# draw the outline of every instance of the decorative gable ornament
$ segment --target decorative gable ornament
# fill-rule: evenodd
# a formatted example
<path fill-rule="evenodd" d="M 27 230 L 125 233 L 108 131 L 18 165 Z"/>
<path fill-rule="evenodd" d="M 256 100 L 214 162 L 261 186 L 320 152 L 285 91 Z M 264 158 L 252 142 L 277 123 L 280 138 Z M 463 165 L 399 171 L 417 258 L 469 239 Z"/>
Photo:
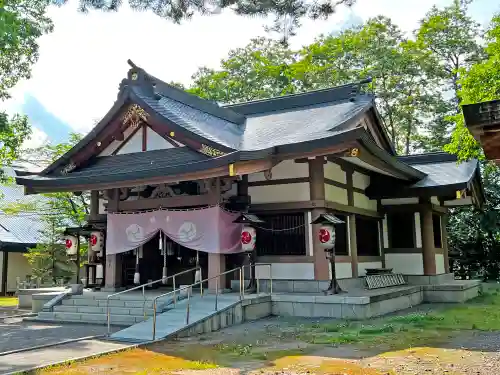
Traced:
<path fill-rule="evenodd" d="M 100 231 L 93 231 L 95 232 L 91 232 L 90 239 L 91 251 L 95 253 L 100 257 L 102 257 L 102 253 L 104 246 L 104 236 L 102 232 Z"/>
<path fill-rule="evenodd" d="M 66 254 L 69 256 L 74 256 L 77 254 L 78 248 L 78 241 L 77 237 L 69 235 L 65 237 L 65 244 Z"/>

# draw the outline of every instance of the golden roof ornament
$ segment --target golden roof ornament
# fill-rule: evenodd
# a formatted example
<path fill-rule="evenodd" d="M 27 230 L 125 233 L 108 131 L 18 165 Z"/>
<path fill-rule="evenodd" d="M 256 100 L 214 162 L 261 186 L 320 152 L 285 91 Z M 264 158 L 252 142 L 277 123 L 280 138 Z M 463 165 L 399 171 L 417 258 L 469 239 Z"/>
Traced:
<path fill-rule="evenodd" d="M 141 123 L 142 122 L 146 122 L 149 116 L 149 114 L 137 104 L 132 104 L 128 109 L 124 116 L 123 117 L 123 124 L 128 125 L 132 127 L 138 127 Z"/>

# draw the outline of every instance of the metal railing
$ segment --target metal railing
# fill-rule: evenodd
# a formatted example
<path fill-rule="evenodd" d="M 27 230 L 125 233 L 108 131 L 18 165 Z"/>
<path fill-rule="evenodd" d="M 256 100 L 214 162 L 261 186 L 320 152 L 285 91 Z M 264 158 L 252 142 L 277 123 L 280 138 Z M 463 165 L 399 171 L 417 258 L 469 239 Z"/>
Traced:
<path fill-rule="evenodd" d="M 241 301 L 244 297 L 245 291 L 245 281 L 244 277 L 245 275 L 244 271 L 246 267 L 253 267 L 252 265 L 245 265 L 240 267 L 232 269 L 206 279 L 193 283 L 194 284 L 184 286 L 161 295 L 156 296 L 153 300 L 153 317 L 152 340 L 156 339 L 157 304 L 158 299 L 166 297 L 173 294 L 173 299 L 175 303 L 177 293 L 187 290 L 186 317 L 186 326 L 189 325 L 190 312 L 190 308 L 192 288 L 197 285 L 201 285 L 204 283 L 214 279 L 216 280 L 215 287 L 215 311 L 218 311 L 219 280 L 220 277 L 239 270 L 239 297 Z M 254 267 L 263 266 L 269 266 L 269 293 L 272 294 L 272 285 L 273 281 L 272 276 L 272 263 L 256 263 Z M 260 285 L 259 278 L 255 277 L 256 281 L 256 290 L 257 294 L 260 294 Z M 203 291 L 199 294 L 203 297 Z"/>
<path fill-rule="evenodd" d="M 129 289 L 112 294 L 108 295 L 106 303 L 107 325 L 108 335 L 110 335 L 111 331 L 110 327 L 111 323 L 111 318 L 109 302 L 113 297 L 133 291 L 137 290 L 142 289 L 143 301 L 143 312 L 144 320 L 146 320 L 146 314 L 145 305 L 146 303 L 145 288 L 161 282 L 165 282 L 170 279 L 174 280 L 173 281 L 173 290 L 176 290 L 176 277 L 187 273 L 199 270 L 201 274 L 201 267 L 198 266 L 169 276 L 163 277 L 160 279 L 143 284 Z M 200 287 L 200 293 L 203 294 L 202 284 Z M 174 305 L 176 302 L 174 298 Z"/>

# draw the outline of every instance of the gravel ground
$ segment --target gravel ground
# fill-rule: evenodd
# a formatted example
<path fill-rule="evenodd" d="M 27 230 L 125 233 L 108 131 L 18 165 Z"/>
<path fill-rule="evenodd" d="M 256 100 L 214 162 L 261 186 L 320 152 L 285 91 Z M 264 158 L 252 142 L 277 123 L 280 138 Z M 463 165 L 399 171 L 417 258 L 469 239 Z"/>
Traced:
<path fill-rule="evenodd" d="M 41 345 L 57 343 L 65 340 L 105 334 L 107 330 L 106 326 L 98 325 L 57 324 L 23 321 L 22 318 L 9 318 L 0 323 L 0 353 L 2 352 L 33 347 Z"/>

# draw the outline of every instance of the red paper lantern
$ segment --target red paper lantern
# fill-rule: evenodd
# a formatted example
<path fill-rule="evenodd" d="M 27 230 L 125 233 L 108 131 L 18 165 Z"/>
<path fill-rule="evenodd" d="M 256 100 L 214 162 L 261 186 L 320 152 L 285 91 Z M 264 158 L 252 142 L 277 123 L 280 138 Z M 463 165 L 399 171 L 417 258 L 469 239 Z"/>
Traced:
<path fill-rule="evenodd" d="M 253 251 L 255 247 L 256 239 L 256 232 L 254 228 L 249 226 L 244 226 L 242 230 L 241 237 L 242 249 L 245 251 Z"/>
<path fill-rule="evenodd" d="M 65 244 L 66 252 L 68 256 L 72 256 L 77 254 L 77 245 L 78 241 L 76 237 L 72 236 L 66 236 L 65 239 Z"/>
<path fill-rule="evenodd" d="M 91 233 L 89 241 L 90 241 L 90 247 L 92 252 L 98 253 L 99 256 L 102 256 L 102 252 L 104 247 L 104 237 L 102 232 L 99 231 L 95 231 Z"/>
<path fill-rule="evenodd" d="M 323 225 L 319 228 L 318 235 L 318 239 L 323 249 L 331 249 L 334 247 L 335 241 L 335 230 L 333 226 L 334 225 Z"/>

